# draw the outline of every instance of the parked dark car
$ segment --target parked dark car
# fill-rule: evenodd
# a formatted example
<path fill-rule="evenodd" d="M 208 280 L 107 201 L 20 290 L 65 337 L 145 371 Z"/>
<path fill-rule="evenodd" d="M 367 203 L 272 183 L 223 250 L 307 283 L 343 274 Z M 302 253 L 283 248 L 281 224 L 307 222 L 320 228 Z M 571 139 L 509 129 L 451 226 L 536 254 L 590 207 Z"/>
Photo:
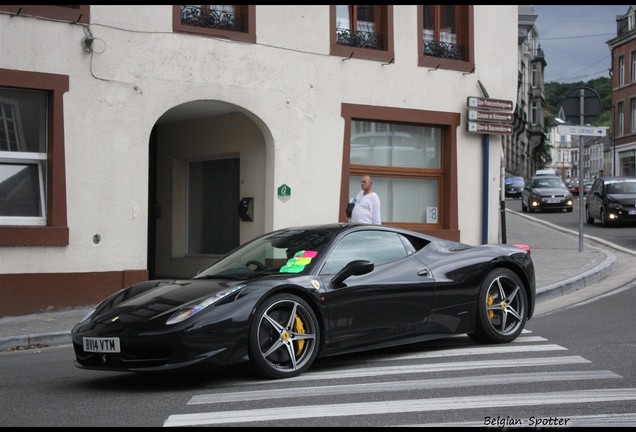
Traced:
<path fill-rule="evenodd" d="M 525 182 L 523 177 L 519 176 L 510 176 L 505 178 L 504 183 L 505 193 L 505 197 L 520 198 L 523 188 Z"/>
<path fill-rule="evenodd" d="M 527 212 L 550 210 L 555 210 L 573 212 L 573 197 L 560 176 L 540 175 L 531 177 L 525 183 L 521 199 L 521 205 L 522 211 Z"/>
<path fill-rule="evenodd" d="M 594 182 L 586 196 L 585 212 L 587 224 L 593 224 L 595 220 L 599 220 L 603 227 L 623 223 L 636 223 L 636 177 L 620 177 L 612 176 L 598 179 Z"/>
<path fill-rule="evenodd" d="M 516 339 L 534 313 L 536 285 L 534 265 L 527 245 L 486 244 L 473 246 L 387 226 L 342 223 L 282 229 L 259 237 L 237 248 L 191 279 L 147 281 L 125 288 L 104 300 L 85 318 L 71 330 L 77 368 L 110 371 L 148 372 L 178 370 L 195 366 L 211 368 L 248 364 L 259 374 L 269 378 L 293 377 L 306 371 L 316 358 L 425 341 L 456 334 L 466 334 L 476 341 L 488 343 L 507 343 Z"/>

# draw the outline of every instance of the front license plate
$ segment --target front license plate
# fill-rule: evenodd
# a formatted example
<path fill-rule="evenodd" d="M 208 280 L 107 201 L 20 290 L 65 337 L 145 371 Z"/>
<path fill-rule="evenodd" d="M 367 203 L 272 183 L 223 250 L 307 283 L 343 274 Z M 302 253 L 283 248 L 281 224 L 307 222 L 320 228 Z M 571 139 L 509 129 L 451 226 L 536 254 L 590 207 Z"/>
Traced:
<path fill-rule="evenodd" d="M 120 343 L 119 338 L 103 338 L 83 337 L 83 343 L 84 351 L 88 352 L 109 353 L 120 353 Z"/>
<path fill-rule="evenodd" d="M 561 200 L 560 199 L 556 199 L 550 198 L 551 199 L 546 199 L 546 202 L 551 204 L 556 203 L 560 203 Z"/>
<path fill-rule="evenodd" d="M 630 209 L 628 212 L 629 215 L 636 215 L 636 209 L 632 210 Z"/>

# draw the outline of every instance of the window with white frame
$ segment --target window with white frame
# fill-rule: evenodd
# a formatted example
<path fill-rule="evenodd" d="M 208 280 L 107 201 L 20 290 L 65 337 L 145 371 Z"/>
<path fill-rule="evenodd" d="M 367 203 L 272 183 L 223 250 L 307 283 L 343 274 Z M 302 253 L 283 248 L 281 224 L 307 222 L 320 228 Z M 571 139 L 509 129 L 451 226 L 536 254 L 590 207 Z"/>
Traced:
<path fill-rule="evenodd" d="M 618 59 L 618 85 L 621 86 L 625 84 L 625 61 L 624 56 L 620 56 Z"/>
<path fill-rule="evenodd" d="M 533 101 L 531 104 L 531 124 L 534 126 L 536 126 L 538 122 L 538 105 L 536 101 Z"/>
<path fill-rule="evenodd" d="M 47 92 L 0 87 L 0 225 L 46 225 L 46 207 L 47 143 L 47 113 L 48 99 Z"/>
<path fill-rule="evenodd" d="M 636 51 L 632 51 L 631 54 L 631 67 L 630 76 L 631 82 L 636 82 Z"/>

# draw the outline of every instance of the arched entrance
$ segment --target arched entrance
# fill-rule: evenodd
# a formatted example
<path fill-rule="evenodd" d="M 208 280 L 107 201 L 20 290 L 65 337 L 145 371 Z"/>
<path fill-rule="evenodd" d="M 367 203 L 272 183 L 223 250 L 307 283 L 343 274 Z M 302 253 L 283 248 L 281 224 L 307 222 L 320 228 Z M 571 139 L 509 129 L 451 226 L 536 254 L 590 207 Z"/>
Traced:
<path fill-rule="evenodd" d="M 158 120 L 152 132 L 149 144 L 148 219 L 148 269 L 150 278 L 189 278 L 244 241 L 264 232 L 265 140 L 259 127 L 244 111 L 233 105 L 217 101 L 192 101 L 170 109 Z M 239 204 L 243 198 L 252 198 L 250 209 L 252 213 L 250 219 L 239 215 Z"/>

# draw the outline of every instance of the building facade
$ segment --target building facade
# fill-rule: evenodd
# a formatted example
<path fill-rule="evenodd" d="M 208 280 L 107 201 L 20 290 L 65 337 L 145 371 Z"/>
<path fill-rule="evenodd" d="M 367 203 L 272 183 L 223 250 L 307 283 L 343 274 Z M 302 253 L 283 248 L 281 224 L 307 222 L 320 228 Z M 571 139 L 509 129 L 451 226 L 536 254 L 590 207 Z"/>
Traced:
<path fill-rule="evenodd" d="M 528 5 L 518 5 L 518 16 L 517 91 L 515 99 L 514 122 L 513 134 L 504 138 L 504 166 L 506 175 L 522 176 L 526 178 L 532 175 L 537 168 L 536 153 L 540 151 L 545 143 L 546 130 L 544 113 L 545 106 L 544 72 L 546 65 L 544 55 L 539 43 L 539 35 L 535 23 L 537 17 L 532 6 Z"/>
<path fill-rule="evenodd" d="M 625 14 L 617 18 L 617 36 L 607 42 L 611 52 L 612 62 L 611 78 L 612 88 L 613 138 L 611 157 L 613 162 L 612 174 L 624 176 L 636 176 L 636 6 L 629 6 Z"/>
<path fill-rule="evenodd" d="M 263 233 L 286 226 L 346 221 L 345 206 L 359 189 L 360 175 L 371 174 L 382 201 L 382 222 L 472 244 L 498 241 L 501 136 L 467 131 L 467 98 L 482 97 L 485 88 L 492 99 L 516 100 L 517 6 L 429 5 L 328 6 L 229 5 L 217 8 L 199 5 L 84 5 L 80 6 L 0 5 L 0 281 L 0 315 L 14 315 L 93 304 L 108 294 L 137 281 L 161 277 L 189 278 L 232 248 Z"/>

